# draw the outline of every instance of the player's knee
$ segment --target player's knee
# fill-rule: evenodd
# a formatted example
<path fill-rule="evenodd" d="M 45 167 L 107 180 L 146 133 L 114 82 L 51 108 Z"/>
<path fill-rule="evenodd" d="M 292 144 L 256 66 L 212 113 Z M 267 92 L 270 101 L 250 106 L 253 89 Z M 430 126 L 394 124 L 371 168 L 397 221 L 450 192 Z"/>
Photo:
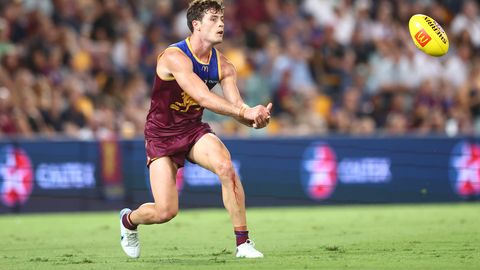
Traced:
<path fill-rule="evenodd" d="M 229 158 L 228 160 L 224 160 L 220 161 L 216 164 L 215 169 L 216 174 L 220 176 L 221 177 L 231 177 L 235 175 L 235 172 L 233 164 L 231 160 Z"/>
<path fill-rule="evenodd" d="M 174 218 L 175 218 L 178 213 L 178 208 L 172 207 L 167 207 L 159 209 L 158 209 L 156 213 L 154 218 L 154 222 L 159 224 L 167 222 Z"/>
<path fill-rule="evenodd" d="M 165 212 L 161 213 L 160 212 L 161 220 L 162 218 L 163 222 L 165 222 L 169 221 L 176 217 L 176 216 L 178 212 L 178 210 L 166 210 Z"/>

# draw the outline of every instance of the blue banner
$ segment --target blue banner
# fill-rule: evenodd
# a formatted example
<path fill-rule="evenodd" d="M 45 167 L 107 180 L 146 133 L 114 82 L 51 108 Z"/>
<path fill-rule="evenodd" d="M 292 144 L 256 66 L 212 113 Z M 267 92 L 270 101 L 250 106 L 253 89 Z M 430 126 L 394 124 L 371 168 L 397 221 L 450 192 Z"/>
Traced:
<path fill-rule="evenodd" d="M 328 137 L 303 139 L 225 139 L 224 142 L 231 153 L 233 164 L 241 178 L 247 195 L 247 206 L 338 204 L 355 203 L 402 203 L 476 201 L 480 198 L 480 144 L 476 139 L 435 137 L 423 138 L 338 138 Z M 0 212 L 72 211 L 114 209 L 126 206 L 135 207 L 144 202 L 152 200 L 146 163 L 144 144 L 142 140 L 121 141 L 117 142 L 36 140 L 30 141 L 0 141 Z M 220 180 L 212 173 L 189 162 L 177 175 L 177 186 L 179 190 L 181 207 L 222 207 Z"/>

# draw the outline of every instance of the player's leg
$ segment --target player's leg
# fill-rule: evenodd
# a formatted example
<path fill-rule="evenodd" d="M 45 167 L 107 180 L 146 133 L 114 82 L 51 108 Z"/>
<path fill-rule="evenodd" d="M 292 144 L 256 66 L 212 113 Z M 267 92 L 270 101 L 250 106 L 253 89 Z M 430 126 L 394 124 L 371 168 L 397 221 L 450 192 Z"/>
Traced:
<path fill-rule="evenodd" d="M 133 224 L 159 224 L 167 222 L 175 217 L 178 212 L 178 192 L 176 186 L 176 174 L 178 169 L 176 164 L 172 161 L 170 157 L 162 157 L 152 162 L 149 167 L 150 173 L 150 180 L 151 188 L 154 200 L 154 203 L 147 203 L 143 204 L 137 209 L 130 214 L 130 218 Z"/>
<path fill-rule="evenodd" d="M 242 184 L 239 177 L 236 173 L 228 150 L 218 137 L 211 133 L 207 133 L 197 141 L 190 151 L 188 156 L 190 160 L 218 175 L 221 181 L 223 202 L 225 207 L 229 213 L 237 239 L 237 257 L 247 257 L 252 258 L 263 257 L 263 255 L 253 248 L 253 242 L 248 239 L 247 223 L 246 219 L 245 200 L 245 196 Z"/>
<path fill-rule="evenodd" d="M 178 194 L 175 183 L 177 168 L 176 164 L 168 157 L 162 157 L 152 162 L 149 167 L 150 171 L 150 180 L 152 192 L 154 199 L 154 203 L 146 203 L 142 205 L 137 209 L 133 211 L 127 208 L 120 211 L 121 245 L 125 253 L 132 258 L 138 258 L 140 255 L 140 245 L 138 237 L 137 225 L 142 224 L 158 224 L 166 222 L 175 217 L 178 211 Z"/>
<path fill-rule="evenodd" d="M 221 180 L 223 201 L 225 207 L 229 213 L 234 227 L 246 227 L 245 198 L 243 187 L 238 177 L 235 172 L 231 159 L 230 154 L 227 149 L 219 139 L 214 134 L 208 133 L 198 140 L 192 148 L 189 154 L 189 159 L 201 166 L 217 174 Z"/>

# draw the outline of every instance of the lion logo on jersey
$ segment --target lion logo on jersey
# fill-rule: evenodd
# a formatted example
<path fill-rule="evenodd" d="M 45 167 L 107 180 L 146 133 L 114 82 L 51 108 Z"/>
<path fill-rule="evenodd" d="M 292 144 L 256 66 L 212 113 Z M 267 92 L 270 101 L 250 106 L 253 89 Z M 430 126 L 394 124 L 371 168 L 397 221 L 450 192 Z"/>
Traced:
<path fill-rule="evenodd" d="M 187 93 L 183 92 L 182 92 L 182 102 L 174 102 L 176 103 L 170 105 L 170 108 L 177 111 L 184 113 L 188 111 L 192 106 L 196 106 L 195 110 L 200 110 L 201 108 L 199 104 L 190 96 Z"/>

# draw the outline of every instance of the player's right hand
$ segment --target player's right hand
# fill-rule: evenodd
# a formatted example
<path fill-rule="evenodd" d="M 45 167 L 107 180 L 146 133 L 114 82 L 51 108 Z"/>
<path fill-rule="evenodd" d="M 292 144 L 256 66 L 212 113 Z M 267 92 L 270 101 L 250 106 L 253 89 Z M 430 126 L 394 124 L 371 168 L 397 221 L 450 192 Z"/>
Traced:
<path fill-rule="evenodd" d="M 269 103 L 266 107 L 262 105 L 258 105 L 252 108 L 247 108 L 245 112 L 245 119 L 253 121 L 253 127 L 258 129 L 263 128 L 268 125 L 270 119 L 271 113 L 272 103 Z"/>

